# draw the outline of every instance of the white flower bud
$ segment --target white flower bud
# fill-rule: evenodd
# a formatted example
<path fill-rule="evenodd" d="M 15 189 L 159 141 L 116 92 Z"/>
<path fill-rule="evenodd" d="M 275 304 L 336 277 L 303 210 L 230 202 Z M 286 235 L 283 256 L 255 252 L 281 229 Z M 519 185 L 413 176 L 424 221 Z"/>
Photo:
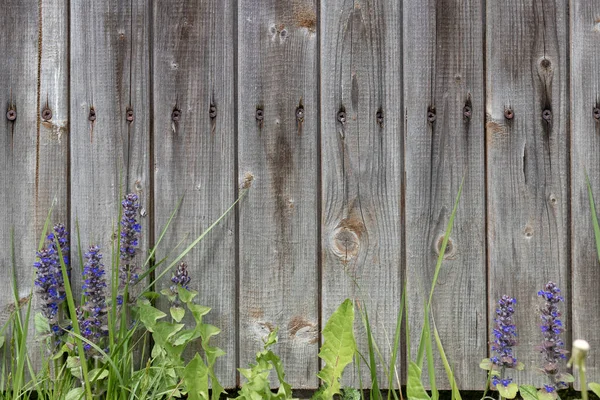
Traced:
<path fill-rule="evenodd" d="M 573 342 L 572 355 L 567 365 L 567 367 L 573 366 L 580 369 L 585 372 L 585 360 L 590 349 L 590 346 L 588 342 L 584 340 L 578 339 Z"/>

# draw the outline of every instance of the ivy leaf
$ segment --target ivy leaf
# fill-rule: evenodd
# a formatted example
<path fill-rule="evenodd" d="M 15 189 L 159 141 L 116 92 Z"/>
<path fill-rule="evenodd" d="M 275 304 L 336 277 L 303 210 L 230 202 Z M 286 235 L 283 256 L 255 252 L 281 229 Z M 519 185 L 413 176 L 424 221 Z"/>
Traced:
<path fill-rule="evenodd" d="M 34 324 L 36 333 L 40 335 L 51 333 L 51 331 L 49 321 L 42 313 L 36 313 L 34 319 Z"/>
<path fill-rule="evenodd" d="M 186 386 L 189 400 L 209 400 L 208 369 L 204 362 L 197 352 L 195 356 L 184 369 L 183 380 Z"/>
<path fill-rule="evenodd" d="M 77 356 L 69 356 L 66 363 L 67 367 L 68 368 L 69 368 L 72 376 L 79 379 L 82 379 L 81 362 L 79 357 Z"/>
<path fill-rule="evenodd" d="M 139 318 L 148 331 L 153 332 L 158 320 L 167 316 L 165 313 L 155 308 L 150 305 L 140 301 L 138 301 L 139 314 Z"/>
<path fill-rule="evenodd" d="M 594 382 L 590 382 L 588 385 L 589 389 L 592 390 L 593 393 L 597 395 L 596 396 L 600 397 L 600 384 Z"/>
<path fill-rule="evenodd" d="M 422 372 L 418 365 L 414 361 L 410 361 L 408 368 L 407 396 L 410 400 L 429 400 L 431 399 L 425 390 L 422 383 L 421 376 Z"/>
<path fill-rule="evenodd" d="M 561 382 L 571 383 L 575 381 L 574 376 L 568 373 L 560 373 L 555 376 L 557 381 L 563 381 Z"/>
<path fill-rule="evenodd" d="M 84 388 L 80 387 L 78 387 L 71 389 L 66 395 L 65 400 L 78 400 L 83 398 L 84 394 Z"/>
<path fill-rule="evenodd" d="M 180 307 L 175 306 L 170 308 L 170 312 L 172 319 L 179 323 L 183 318 L 185 314 L 185 310 L 184 309 Z"/>
<path fill-rule="evenodd" d="M 356 345 L 353 328 L 354 320 L 354 306 L 350 299 L 346 299 L 332 315 L 327 322 L 322 334 L 323 334 L 324 342 L 319 353 L 319 357 L 325 362 L 325 367 L 316 375 L 328 386 L 323 394 L 323 399 L 332 399 L 335 394 L 340 394 L 340 379 L 345 367 L 352 362 L 356 349 Z"/>
<path fill-rule="evenodd" d="M 537 394 L 537 390 L 534 386 L 528 385 L 521 385 L 519 389 L 520 389 L 520 394 L 523 399 L 524 400 L 539 400 Z"/>
<path fill-rule="evenodd" d="M 482 360 L 479 365 L 480 368 L 486 370 L 491 370 L 493 366 L 493 364 L 489 358 L 486 358 Z"/>
<path fill-rule="evenodd" d="M 498 384 L 496 387 L 501 396 L 507 399 L 513 399 L 515 398 L 519 388 L 518 388 L 517 384 L 513 383 L 511 383 L 507 386 L 502 385 L 504 384 Z"/>
<path fill-rule="evenodd" d="M 181 301 L 189 305 L 192 301 L 194 297 L 198 294 L 196 291 L 190 291 L 184 288 L 179 286 L 178 289 L 178 294 Z"/>

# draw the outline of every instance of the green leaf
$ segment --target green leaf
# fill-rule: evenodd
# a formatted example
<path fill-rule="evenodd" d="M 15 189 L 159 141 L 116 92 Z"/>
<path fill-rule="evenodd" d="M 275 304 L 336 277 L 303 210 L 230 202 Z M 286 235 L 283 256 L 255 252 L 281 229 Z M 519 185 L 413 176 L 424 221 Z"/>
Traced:
<path fill-rule="evenodd" d="M 452 400 L 462 400 L 458 386 L 456 381 L 451 367 L 448 360 L 440 338 L 439 333 L 436 326 L 434 317 L 433 312 L 431 313 L 432 321 L 433 331 L 439 354 L 444 366 L 449 383 L 450 381 L 452 392 Z"/>
<path fill-rule="evenodd" d="M 517 371 L 521 371 L 525 369 L 525 367 L 524 363 L 520 362 L 518 362 L 515 368 Z"/>
<path fill-rule="evenodd" d="M 528 385 L 521 385 L 519 389 L 520 390 L 520 394 L 523 399 L 524 400 L 538 400 L 537 391 L 537 390 L 534 386 Z"/>
<path fill-rule="evenodd" d="M 354 306 L 350 299 L 346 299 L 331 316 L 322 332 L 324 341 L 318 356 L 325 362 L 324 368 L 316 375 L 328 386 L 323 394 L 323 399 L 332 399 L 335 394 L 340 394 L 340 379 L 345 367 L 352 362 L 354 354 L 356 350 L 356 345 L 353 328 L 354 320 Z"/>
<path fill-rule="evenodd" d="M 568 373 L 560 373 L 556 375 L 555 379 L 558 381 L 562 381 L 567 383 L 571 383 L 575 380 L 574 376 Z"/>
<path fill-rule="evenodd" d="M 586 170 L 585 174 L 589 200 L 591 213 L 596 245 L 597 251 L 598 260 L 600 260 L 600 225 L 598 221 L 593 194 L 587 171 Z"/>
<path fill-rule="evenodd" d="M 170 312 L 172 319 L 179 323 L 183 318 L 185 314 L 185 310 L 184 309 L 180 307 L 175 306 L 170 308 Z"/>
<path fill-rule="evenodd" d="M 79 379 L 82 379 L 82 374 L 80 358 L 77 356 L 69 356 L 66 363 L 71 372 L 71 375 Z"/>
<path fill-rule="evenodd" d="M 104 379 L 109 376 L 109 371 L 105 368 L 97 368 L 90 371 L 89 372 L 89 376 L 90 382 L 92 382 L 99 381 Z"/>
<path fill-rule="evenodd" d="M 594 382 L 590 382 L 588 385 L 589 389 L 592 390 L 593 393 L 597 395 L 596 396 L 600 397 L 600 384 Z"/>
<path fill-rule="evenodd" d="M 179 297 L 181 301 L 187 304 L 191 303 L 193 299 L 198 293 L 195 291 L 190 291 L 182 287 L 178 287 L 178 291 Z"/>
<path fill-rule="evenodd" d="M 431 399 L 425 390 L 422 383 L 421 378 L 422 371 L 419 367 L 414 361 L 410 361 L 408 368 L 407 396 L 411 400 L 431 400 Z"/>
<path fill-rule="evenodd" d="M 168 315 L 159 310 L 144 302 L 138 301 L 139 312 L 139 316 L 140 320 L 145 327 L 151 332 L 153 332 L 153 330 L 156 325 L 158 320 L 167 316 Z"/>
<path fill-rule="evenodd" d="M 82 398 L 84 394 L 84 389 L 82 387 L 78 387 L 71 389 L 67 394 L 64 400 L 78 400 Z"/>
<path fill-rule="evenodd" d="M 51 331 L 48 319 L 42 314 L 40 313 L 36 313 L 34 319 L 34 324 L 36 333 L 39 335 L 50 333 Z"/>
<path fill-rule="evenodd" d="M 511 399 L 515 398 L 519 388 L 518 388 L 517 384 L 513 383 L 511 383 L 507 386 L 502 385 L 504 384 L 498 384 L 496 387 L 501 396 L 507 399 Z"/>
<path fill-rule="evenodd" d="M 208 369 L 204 362 L 197 352 L 195 356 L 184 369 L 183 380 L 187 390 L 189 400 L 209 400 Z"/>
<path fill-rule="evenodd" d="M 557 398 L 557 394 L 556 391 L 552 392 L 553 393 L 549 393 L 544 389 L 542 389 L 537 392 L 538 400 L 554 400 Z"/>

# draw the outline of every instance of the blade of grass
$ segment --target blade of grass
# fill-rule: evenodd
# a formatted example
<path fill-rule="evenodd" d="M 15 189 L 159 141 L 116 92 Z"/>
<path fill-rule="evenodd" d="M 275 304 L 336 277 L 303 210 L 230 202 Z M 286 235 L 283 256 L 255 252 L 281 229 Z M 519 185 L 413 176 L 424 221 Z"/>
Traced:
<path fill-rule="evenodd" d="M 429 308 L 425 305 L 424 316 L 425 314 L 424 323 L 424 327 L 423 332 L 425 332 L 425 346 L 427 362 L 428 371 L 429 375 L 431 395 L 432 400 L 439 400 L 439 393 L 437 389 L 435 374 L 435 367 L 433 357 L 432 342 L 431 340 L 429 320 Z"/>
<path fill-rule="evenodd" d="M 600 262 L 600 227 L 596 211 L 594 198 L 593 197 L 593 193 L 587 172 L 586 170 L 585 174 L 588 193 L 591 213 L 595 238 L 597 253 L 598 259 Z"/>
<path fill-rule="evenodd" d="M 72 324 L 73 332 L 74 333 L 81 337 L 81 333 L 77 317 L 76 308 L 74 302 L 73 295 L 68 275 L 67 267 L 66 267 L 60 246 L 57 244 L 56 248 L 59 255 L 59 260 L 63 277 L 66 298 L 69 312 Z M 80 357 L 80 363 L 82 368 L 82 372 L 85 384 L 85 391 L 87 400 L 92 400 L 92 394 L 89 382 L 88 375 L 87 361 L 85 358 L 85 354 L 83 346 L 83 342 L 79 339 L 76 340 L 78 350 Z"/>
<path fill-rule="evenodd" d="M 390 362 L 389 370 L 388 383 L 389 387 L 387 400 L 391 400 L 392 393 L 395 399 L 398 400 L 398 397 L 395 392 L 393 379 L 395 373 L 397 381 L 398 387 L 401 390 L 401 386 L 397 371 L 396 364 L 400 341 L 401 329 L 406 290 L 406 284 L 405 284 L 402 291 L 400 304 L 398 312 L 393 344 L 392 355 Z"/>
<path fill-rule="evenodd" d="M 369 367 L 371 379 L 371 387 L 370 400 L 380 400 L 381 394 L 379 388 L 376 366 L 374 347 L 373 342 L 373 338 L 369 321 L 367 308 L 366 305 L 363 305 L 364 309 L 364 321 L 366 329 L 367 334 L 369 357 Z"/>
<path fill-rule="evenodd" d="M 454 375 L 447 358 L 436 326 L 434 316 L 431 312 L 432 325 L 435 339 L 439 353 L 441 358 L 449 381 L 451 385 L 452 393 L 452 400 L 462 400 L 460 395 L 456 381 Z"/>

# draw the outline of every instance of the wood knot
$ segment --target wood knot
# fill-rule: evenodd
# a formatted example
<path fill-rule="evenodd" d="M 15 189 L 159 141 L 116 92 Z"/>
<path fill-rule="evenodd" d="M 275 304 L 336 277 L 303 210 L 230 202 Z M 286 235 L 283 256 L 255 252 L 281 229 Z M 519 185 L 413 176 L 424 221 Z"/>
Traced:
<path fill-rule="evenodd" d="M 524 230 L 524 235 L 526 239 L 531 239 L 533 236 L 534 231 L 532 227 L 528 225 L 527 225 Z"/>
<path fill-rule="evenodd" d="M 344 262 L 347 262 L 357 256 L 360 246 L 360 241 L 359 234 L 349 227 L 342 226 L 334 230 L 332 241 L 332 250 L 334 254 Z"/>
<path fill-rule="evenodd" d="M 316 343 L 318 339 L 318 330 L 316 324 L 307 321 L 304 317 L 300 316 L 294 316 L 288 324 L 287 328 L 289 335 L 292 339 L 296 339 L 305 342 L 311 343 Z"/>
<path fill-rule="evenodd" d="M 450 237 L 448 240 L 445 250 L 444 255 L 444 259 L 447 260 L 451 260 L 455 258 L 456 254 L 456 248 L 453 242 L 453 239 Z M 444 238 L 444 235 L 440 235 L 436 241 L 435 242 L 434 249 L 435 253 L 439 256 L 442 246 Z"/>

